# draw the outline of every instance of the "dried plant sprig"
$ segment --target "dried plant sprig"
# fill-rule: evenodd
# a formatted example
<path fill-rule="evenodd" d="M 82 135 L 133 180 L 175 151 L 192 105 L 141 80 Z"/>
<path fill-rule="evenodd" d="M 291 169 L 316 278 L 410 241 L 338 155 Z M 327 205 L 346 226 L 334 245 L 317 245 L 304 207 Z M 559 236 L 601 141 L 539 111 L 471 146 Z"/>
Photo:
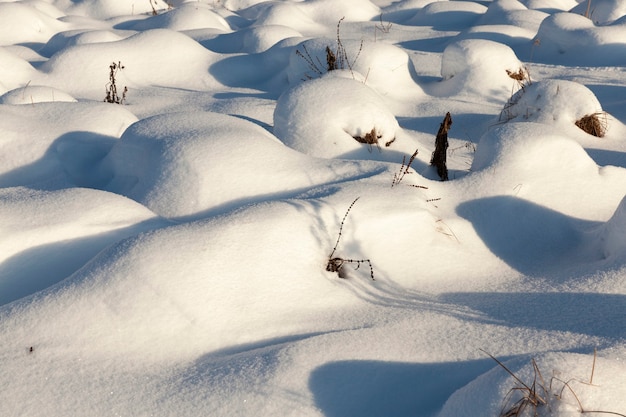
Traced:
<path fill-rule="evenodd" d="M 121 60 L 116 63 L 114 62 L 110 65 L 109 82 L 106 84 L 105 89 L 106 95 L 104 101 L 110 103 L 123 104 L 126 99 L 126 94 L 128 90 L 126 86 L 125 86 L 121 97 L 118 95 L 116 81 L 117 83 L 116 76 L 118 71 L 126 68 L 121 64 Z"/>
<path fill-rule="evenodd" d="M 413 163 L 419 152 L 417 148 L 414 153 L 409 157 L 408 161 L 406 161 L 406 157 L 407 156 L 403 155 L 402 162 L 400 169 L 398 173 L 394 173 L 392 184 L 392 189 L 395 185 L 399 185 L 402 180 L 404 176 L 411 173 L 410 170 L 412 162 Z"/>
<path fill-rule="evenodd" d="M 352 78 L 355 78 L 353 67 L 359 57 L 363 47 L 363 40 L 361 40 L 360 47 L 355 57 L 351 62 L 348 57 L 348 54 L 341 38 L 340 31 L 341 24 L 345 17 L 343 17 L 338 21 L 337 28 L 337 33 L 336 46 L 334 51 L 329 45 L 325 47 L 326 62 L 325 67 L 317 55 L 314 59 L 307 49 L 305 44 L 301 45 L 304 52 L 296 50 L 296 55 L 304 59 L 311 70 L 318 76 L 330 71 L 348 69 L 352 75 Z M 305 78 L 309 79 L 314 78 L 305 74 Z"/>
<path fill-rule="evenodd" d="M 346 259 L 334 256 L 340 242 L 342 235 L 343 227 L 350 211 L 356 202 L 361 197 L 357 197 L 350 205 L 346 211 L 340 224 L 338 235 L 335 245 L 328 258 L 326 266 L 326 271 L 337 273 L 340 278 L 346 278 L 347 276 L 343 270 L 343 266 L 347 263 L 355 263 L 356 265 L 355 270 L 359 268 L 362 263 L 368 263 L 370 270 L 370 276 L 372 280 L 375 280 L 373 267 L 370 259 Z"/>

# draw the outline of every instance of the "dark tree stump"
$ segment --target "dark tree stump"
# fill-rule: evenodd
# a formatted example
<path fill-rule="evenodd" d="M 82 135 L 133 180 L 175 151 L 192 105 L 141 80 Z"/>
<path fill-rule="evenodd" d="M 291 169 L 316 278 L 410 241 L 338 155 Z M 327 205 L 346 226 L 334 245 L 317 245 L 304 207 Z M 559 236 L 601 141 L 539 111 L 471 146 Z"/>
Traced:
<path fill-rule="evenodd" d="M 452 124 L 451 114 L 448 111 L 442 122 L 436 137 L 435 149 L 431 157 L 430 164 L 435 166 L 438 174 L 443 181 L 448 181 L 448 172 L 446 164 L 447 160 L 448 136 L 448 131 Z"/>

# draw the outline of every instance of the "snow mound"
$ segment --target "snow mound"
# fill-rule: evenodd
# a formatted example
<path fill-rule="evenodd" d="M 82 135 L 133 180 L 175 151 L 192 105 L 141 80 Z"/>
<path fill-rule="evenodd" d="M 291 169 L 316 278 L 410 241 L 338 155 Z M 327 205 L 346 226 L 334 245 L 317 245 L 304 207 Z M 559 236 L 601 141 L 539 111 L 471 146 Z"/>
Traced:
<path fill-rule="evenodd" d="M 223 3 L 226 8 L 230 10 L 236 10 L 238 11 L 242 9 L 246 9 L 257 4 L 264 2 L 268 0 L 224 0 Z"/>
<path fill-rule="evenodd" d="M 68 29 L 68 25 L 28 4 L 17 2 L 0 2 L 0 26 L 2 30 L 0 33 L 0 46 L 31 42 L 38 42 L 45 43 L 55 34 L 60 31 Z"/>
<path fill-rule="evenodd" d="M 258 25 L 279 25 L 297 28 L 300 32 L 309 34 L 324 33 L 329 25 L 336 25 L 339 20 L 343 18 L 346 22 L 355 21 L 369 21 L 380 15 L 380 9 L 369 0 L 345 0 L 340 2 L 333 0 L 313 0 L 305 2 L 264 2 L 240 11 L 241 16 L 254 21 Z"/>
<path fill-rule="evenodd" d="M 404 25 L 431 26 L 436 30 L 461 30 L 466 27 L 472 26 L 485 12 L 488 8 L 475 2 L 455 1 L 437 1 L 428 4 L 418 10 L 414 17 L 403 23 Z"/>
<path fill-rule="evenodd" d="M 575 141 L 558 132 L 555 128 L 549 128 L 541 124 L 530 122 L 515 122 L 493 128 L 480 138 L 472 165 L 472 171 L 490 169 L 505 169 L 508 175 L 518 179 L 549 174 L 553 177 L 557 171 L 563 179 L 588 175 L 597 175 L 598 167 L 579 144 Z"/>
<path fill-rule="evenodd" d="M 207 47 L 216 52 L 223 53 L 239 53 L 244 52 L 253 54 L 266 51 L 281 41 L 288 38 L 301 38 L 301 33 L 289 27 L 276 25 L 269 26 L 256 26 L 238 30 L 232 33 L 222 34 L 217 36 L 211 40 L 203 42 Z"/>
<path fill-rule="evenodd" d="M 222 217 L 160 229 L 130 238 L 107 248 L 78 272 L 55 287 L 18 303 L 20 314 L 4 317 L 0 325 L 3 335 L 29 334 L 34 346 L 50 359 L 63 354 L 69 340 L 76 355 L 97 362 L 111 360 L 152 365 L 156 361 L 185 361 L 221 349 L 269 339 L 330 329 L 352 318 L 336 314 L 342 309 L 362 304 L 351 291 L 342 291 L 337 276 L 324 270 L 325 248 L 320 247 L 320 238 L 330 243 L 331 238 L 318 228 L 319 224 L 313 215 L 316 206 L 309 203 L 278 202 L 253 206 Z M 288 236 L 297 236 L 297 246 Z M 51 330 L 51 323 L 62 323 Z M 168 258 L 168 263 L 156 262 Z"/>
<path fill-rule="evenodd" d="M 543 20 L 537 34 L 537 38 L 540 42 L 533 55 L 539 62 L 590 66 L 622 65 L 626 63 L 626 25 L 626 20 L 621 19 L 607 26 L 595 26 L 593 21 L 583 16 L 572 13 L 556 13 Z"/>
<path fill-rule="evenodd" d="M 19 187 L 0 189 L 0 210 L 3 221 L 1 225 L 0 242 L 0 304 L 4 304 L 42 289 L 67 277 L 108 245 L 118 240 L 163 223 L 156 222 L 155 215 L 144 207 L 126 198 L 105 192 L 79 188 L 74 188 L 51 192 L 39 191 Z M 22 221 L 26 216 L 29 220 L 26 224 Z"/>
<path fill-rule="evenodd" d="M 530 10 L 518 0 L 498 0 L 490 3 L 487 10 L 478 23 L 482 25 L 509 25 L 536 32 L 542 22 L 549 14 L 536 10 Z"/>
<path fill-rule="evenodd" d="M 602 106 L 592 91 L 583 85 L 572 81 L 548 79 L 527 85 L 511 97 L 501 114 L 500 120 L 527 121 L 550 124 L 560 125 L 567 129 L 574 126 L 576 122 L 585 116 L 596 114 L 602 112 Z"/>
<path fill-rule="evenodd" d="M 455 42 L 446 47 L 443 53 L 441 69 L 442 82 L 434 87 L 434 92 L 439 95 L 470 95 L 479 94 L 497 102 L 506 100 L 506 97 L 510 96 L 511 90 L 519 88 L 519 83 L 510 77 L 509 73 L 528 75 L 523 65 L 510 47 L 493 41 L 478 39 L 468 39 Z"/>
<path fill-rule="evenodd" d="M 166 217 L 176 217 L 195 214 L 230 203 L 254 202 L 261 196 L 289 193 L 348 175 L 357 175 L 352 166 L 348 165 L 331 170 L 321 169 L 327 164 L 322 165 L 284 146 L 272 135 L 258 126 L 245 120 L 217 113 L 197 112 L 162 115 L 143 119 L 129 128 L 104 161 L 104 168 L 112 177 L 106 189 L 127 196 L 144 204 L 155 212 Z"/>
<path fill-rule="evenodd" d="M 577 0 L 524 0 L 520 2 L 530 9 L 535 9 L 550 12 L 565 11 L 569 11 L 579 3 Z"/>
<path fill-rule="evenodd" d="M 623 257 L 626 252 L 626 196 L 620 203 L 614 214 L 604 227 L 602 238 L 604 242 L 604 253 L 607 258 Z"/>
<path fill-rule="evenodd" d="M 77 100 L 70 95 L 64 92 L 51 87 L 43 86 L 30 86 L 15 89 L 8 92 L 1 96 L 0 97 L 0 104 L 18 105 L 25 104 L 31 104 L 43 102 L 76 102 Z"/>
<path fill-rule="evenodd" d="M 325 38 L 315 38 L 303 42 L 296 47 L 290 56 L 287 71 L 287 75 L 289 82 L 292 86 L 308 79 L 320 77 L 328 72 L 327 54 L 326 47 L 330 50 L 336 58 L 339 69 L 350 71 L 354 77 L 364 82 L 384 97 L 394 99 L 408 98 L 413 99 L 421 95 L 422 91 L 412 78 L 410 72 L 410 61 L 407 53 L 398 47 L 380 42 L 373 42 L 350 39 L 341 39 L 341 47 L 337 46 L 337 41 Z"/>
<path fill-rule="evenodd" d="M 517 382 L 502 366 L 497 366 L 454 393 L 445 404 L 438 417 L 450 417 L 464 415 L 483 417 L 499 415 L 508 411 L 530 391 L 525 388 L 530 386 L 547 404 L 536 407 L 537 415 L 547 415 L 559 417 L 578 415 L 584 410 L 592 410 L 617 414 L 626 408 L 626 386 L 614 382 L 619 380 L 619 375 L 626 372 L 626 364 L 616 358 L 598 356 L 594 361 L 594 356 L 574 353 L 554 352 L 541 354 L 534 358 L 517 358 L 503 362 L 505 367 L 517 377 Z M 534 407 L 529 402 L 526 409 L 533 415 Z M 593 377 L 593 384 L 588 383 Z"/>
<path fill-rule="evenodd" d="M 51 85 L 78 97 L 102 100 L 105 95 L 104 86 L 109 78 L 109 67 L 113 61 L 125 67 L 117 72 L 116 79 L 119 91 L 124 85 L 130 88 L 151 85 L 184 88 L 203 89 L 216 82 L 209 75 L 207 70 L 215 55 L 187 36 L 175 31 L 164 29 L 146 30 L 121 41 L 81 45 L 65 48 L 53 56 L 42 65 L 42 84 Z M 76 68 L 81 68 L 80 77 L 71 77 L 67 74 L 74 74 Z"/>
<path fill-rule="evenodd" d="M 128 29 L 141 31 L 160 28 L 178 31 L 212 28 L 221 31 L 231 31 L 230 26 L 224 18 L 215 12 L 212 6 L 196 2 L 191 3 L 186 3 L 173 9 L 137 22 L 129 26 Z"/>
<path fill-rule="evenodd" d="M 583 1 L 571 9 L 570 12 L 584 16 L 589 12 L 589 19 L 596 23 L 604 25 L 615 21 L 626 15 L 626 3 L 620 0 L 592 0 L 590 7 L 588 1 Z"/>
<path fill-rule="evenodd" d="M 36 70 L 25 60 L 0 45 L 0 93 L 26 85 L 36 74 Z"/>
<path fill-rule="evenodd" d="M 556 211 L 576 217 L 605 222 L 610 218 L 623 195 L 623 183 L 626 179 L 624 170 L 609 166 L 605 167 L 598 167 L 585 150 L 568 132 L 559 127 L 533 122 L 513 122 L 498 126 L 488 131 L 479 141 L 471 169 L 481 176 L 487 176 L 495 191 L 527 199 Z M 585 198 L 589 201 L 588 205 L 579 205 L 581 190 L 585 190 Z"/>
<path fill-rule="evenodd" d="M 522 28 L 510 25 L 502 25 L 494 24 L 492 25 L 479 25 L 473 26 L 459 34 L 455 39 L 457 40 L 470 39 L 481 39 L 493 41 L 513 47 L 517 47 L 527 49 L 528 42 L 534 39 L 537 31 Z"/>
<path fill-rule="evenodd" d="M 45 182 L 67 179 L 68 174 L 63 159 L 64 154 L 63 150 L 64 144 L 82 142 L 86 140 L 85 147 L 76 147 L 68 162 L 75 164 L 86 161 L 88 167 L 92 168 L 88 161 L 94 156 L 93 152 L 100 145 L 99 141 L 100 137 L 117 138 L 132 123 L 138 119 L 122 106 L 113 105 L 106 103 L 80 102 L 76 103 L 64 102 L 42 102 L 32 106 L 14 106 L 4 105 L 0 106 L 0 129 L 3 133 L 0 142 L 0 186 L 12 186 L 38 184 L 42 187 Z M 29 126 L 28 134 L 24 134 L 24 126 Z M 88 173 L 83 171 L 81 176 Z"/>
<path fill-rule="evenodd" d="M 278 100 L 274 115 L 274 134 L 288 146 L 308 155 L 325 158 L 357 157 L 370 160 L 373 146 L 387 147 L 395 140 L 400 128 L 394 116 L 387 108 L 382 97 L 362 82 L 354 80 L 348 71 L 335 70 L 328 73 L 323 77 L 304 82 L 286 91 Z"/>
<path fill-rule="evenodd" d="M 71 30 L 55 34 L 38 52 L 44 56 L 50 57 L 54 54 L 70 46 L 79 45 L 98 43 L 121 41 L 124 37 L 108 30 Z"/>
<path fill-rule="evenodd" d="M 114 0 L 72 0 L 71 6 L 67 8 L 68 15 L 75 15 L 86 16 L 100 20 L 104 20 L 121 16 L 126 16 L 146 14 L 150 14 L 155 10 L 160 11 L 169 9 L 167 3 L 162 0 L 154 0 L 142 2 L 129 2 Z M 62 0 L 54 0 L 60 3 L 66 3 Z"/>

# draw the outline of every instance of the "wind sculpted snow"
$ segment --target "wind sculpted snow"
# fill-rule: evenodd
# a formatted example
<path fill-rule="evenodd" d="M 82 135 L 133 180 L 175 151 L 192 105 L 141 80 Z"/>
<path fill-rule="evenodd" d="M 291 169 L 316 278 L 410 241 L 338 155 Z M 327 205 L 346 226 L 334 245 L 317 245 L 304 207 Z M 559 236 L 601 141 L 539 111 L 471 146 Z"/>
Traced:
<path fill-rule="evenodd" d="M 626 386 L 623 381 L 626 352 L 626 83 L 623 3 L 615 0 L 498 0 L 488 1 L 378 0 L 227 0 L 122 2 L 114 0 L 17 1 L 0 4 L 0 415 L 49 416 L 88 415 L 239 416 L 407 416 L 432 417 L 512 415 L 521 403 L 532 416 L 626 415 Z M 449 181 L 442 181 L 431 163 L 436 135 L 448 111 L 451 117 L 446 158 Z M 542 401 L 529 401 L 532 385 Z"/>

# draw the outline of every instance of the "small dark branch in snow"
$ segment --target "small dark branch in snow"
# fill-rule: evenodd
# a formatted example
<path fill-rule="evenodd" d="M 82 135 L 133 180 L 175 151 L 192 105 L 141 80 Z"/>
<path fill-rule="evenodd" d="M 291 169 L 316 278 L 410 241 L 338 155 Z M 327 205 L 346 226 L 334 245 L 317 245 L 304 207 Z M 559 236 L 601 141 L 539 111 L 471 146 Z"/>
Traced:
<path fill-rule="evenodd" d="M 302 58 L 306 62 L 310 69 L 318 75 L 322 75 L 323 71 L 322 70 L 323 66 L 321 62 L 317 56 L 315 60 L 313 58 L 308 50 L 303 43 L 302 48 L 304 52 L 299 51 L 301 50 L 296 50 L 296 55 Z M 313 78 L 311 76 L 305 75 L 309 79 Z"/>
<path fill-rule="evenodd" d="M 384 34 L 388 34 L 389 33 L 392 26 L 392 25 L 391 21 L 385 24 L 383 21 L 383 17 L 382 13 L 379 17 L 380 25 L 375 25 L 375 30 L 374 34 L 375 40 L 376 41 L 377 30 Z"/>
<path fill-rule="evenodd" d="M 336 54 L 331 50 L 329 46 L 326 46 L 326 55 L 327 67 L 327 71 L 332 71 L 337 69 L 338 67 Z"/>
<path fill-rule="evenodd" d="M 354 205 L 359 199 L 361 197 L 357 197 L 350 205 L 346 211 L 342 220 L 340 224 L 340 226 L 336 243 L 330 255 L 329 256 L 329 261 L 332 258 L 339 244 L 340 240 L 342 236 L 342 232 L 345 221 L 350 211 Z"/>
<path fill-rule="evenodd" d="M 152 10 L 152 15 L 155 16 L 158 14 L 153 3 L 153 0 L 149 0 Z"/>
<path fill-rule="evenodd" d="M 335 258 L 329 259 L 326 270 L 330 272 L 336 272 L 340 278 L 347 278 L 347 275 L 343 269 L 342 269 L 345 263 L 357 263 L 355 270 L 359 269 L 361 263 L 367 263 L 370 269 L 370 278 L 375 281 L 373 268 L 370 259 L 363 259 L 359 260 L 347 259 L 337 257 Z"/>
<path fill-rule="evenodd" d="M 346 211 L 340 225 L 339 231 L 336 243 L 330 255 L 329 255 L 326 267 L 326 271 L 337 273 L 340 278 L 347 278 L 347 275 L 343 269 L 343 266 L 347 263 L 355 263 L 356 265 L 355 270 L 360 268 L 361 263 L 368 263 L 370 270 L 370 276 L 373 281 L 374 279 L 374 271 L 370 259 L 361 259 L 357 260 L 353 259 L 346 259 L 339 257 L 333 257 L 336 251 L 342 236 L 342 231 L 347 217 L 350 211 L 356 202 L 361 197 L 357 197 L 350 205 Z"/>
<path fill-rule="evenodd" d="M 432 155 L 430 163 L 437 168 L 437 172 L 442 181 L 448 181 L 447 158 L 448 138 L 448 132 L 452 124 L 451 114 L 448 111 L 441 124 L 436 137 L 435 149 Z"/>
<path fill-rule="evenodd" d="M 336 69 L 348 69 L 354 79 L 353 67 L 359 57 L 362 50 L 363 44 L 362 39 L 360 45 L 359 50 L 356 55 L 352 62 L 350 62 L 347 52 L 345 48 L 341 39 L 340 32 L 340 26 L 345 17 L 343 17 L 338 21 L 337 28 L 337 41 L 336 52 L 334 53 L 327 46 L 327 62 L 329 71 Z M 332 58 L 332 63 L 330 59 L 330 58 Z"/>

